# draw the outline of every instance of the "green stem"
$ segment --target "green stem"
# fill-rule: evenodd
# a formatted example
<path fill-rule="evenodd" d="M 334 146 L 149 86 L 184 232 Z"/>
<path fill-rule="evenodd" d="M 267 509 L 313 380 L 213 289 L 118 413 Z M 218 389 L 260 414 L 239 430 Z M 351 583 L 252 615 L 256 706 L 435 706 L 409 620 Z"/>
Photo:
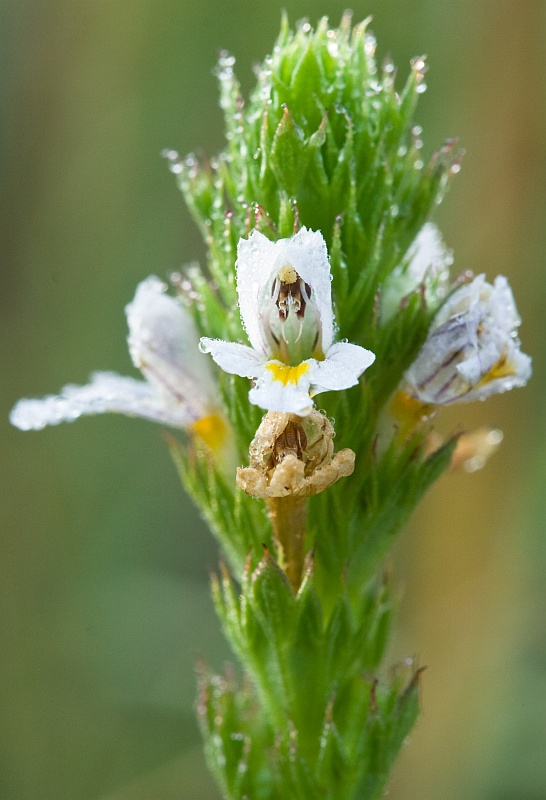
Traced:
<path fill-rule="evenodd" d="M 304 546 L 307 517 L 307 498 L 289 496 L 280 498 L 268 498 L 267 504 L 275 538 L 282 548 L 282 566 L 295 595 L 299 589 L 301 582 L 304 558 Z"/>

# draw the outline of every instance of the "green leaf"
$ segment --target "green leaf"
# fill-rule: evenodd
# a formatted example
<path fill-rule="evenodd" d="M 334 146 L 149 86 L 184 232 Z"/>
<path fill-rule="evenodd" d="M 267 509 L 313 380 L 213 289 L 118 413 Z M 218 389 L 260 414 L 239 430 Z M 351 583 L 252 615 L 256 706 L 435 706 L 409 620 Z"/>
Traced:
<path fill-rule="evenodd" d="M 270 157 L 270 164 L 273 172 L 279 184 L 290 197 L 295 197 L 303 175 L 305 174 L 309 152 L 305 145 L 304 135 L 302 130 L 295 122 L 287 106 L 283 104 L 283 112 L 282 117 L 277 127 L 273 140 Z"/>
<path fill-rule="evenodd" d="M 265 554 L 251 577 L 251 603 L 264 627 L 277 644 L 281 644 L 289 640 L 294 626 L 296 617 L 295 610 L 296 602 L 291 588 L 285 574 L 273 558 L 267 549 Z"/>
<path fill-rule="evenodd" d="M 317 733 L 320 729 L 326 702 L 323 623 L 321 606 L 311 580 L 307 580 L 298 594 L 296 607 L 297 619 L 289 646 L 285 652 L 292 697 L 291 715 L 300 736 L 300 751 L 307 760 L 315 757 L 318 746 L 318 738 Z"/>

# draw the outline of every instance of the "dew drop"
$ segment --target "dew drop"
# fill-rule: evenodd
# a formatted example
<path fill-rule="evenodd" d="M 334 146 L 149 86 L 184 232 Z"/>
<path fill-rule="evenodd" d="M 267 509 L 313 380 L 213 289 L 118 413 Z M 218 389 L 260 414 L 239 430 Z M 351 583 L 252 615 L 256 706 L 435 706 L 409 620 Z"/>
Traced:
<path fill-rule="evenodd" d="M 175 174 L 179 174 L 183 172 L 183 165 L 178 152 L 175 149 L 166 149 L 162 150 L 160 154 L 162 158 L 166 159 L 168 163 L 168 167 L 171 173 Z"/>
<path fill-rule="evenodd" d="M 371 34 L 366 34 L 365 38 L 364 47 L 365 52 L 367 56 L 372 57 L 374 56 L 376 49 L 376 41 L 375 37 Z"/>
<path fill-rule="evenodd" d="M 227 51 L 223 50 L 220 54 L 218 65 L 221 70 L 229 70 L 234 66 L 235 62 L 235 57 Z"/>

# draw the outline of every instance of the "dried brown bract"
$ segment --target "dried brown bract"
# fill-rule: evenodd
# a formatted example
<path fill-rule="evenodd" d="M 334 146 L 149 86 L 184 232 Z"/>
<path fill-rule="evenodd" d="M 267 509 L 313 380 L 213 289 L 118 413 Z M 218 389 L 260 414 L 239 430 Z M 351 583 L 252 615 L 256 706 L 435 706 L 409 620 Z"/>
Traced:
<path fill-rule="evenodd" d="M 302 497 L 314 495 L 326 489 L 340 478 L 351 474 L 354 469 L 355 453 L 349 449 L 342 450 L 335 454 L 333 445 L 334 429 L 329 420 L 317 410 L 302 418 L 290 413 L 267 412 L 249 448 L 250 467 L 237 469 L 237 485 L 252 496 L 264 498 L 283 497 Z"/>

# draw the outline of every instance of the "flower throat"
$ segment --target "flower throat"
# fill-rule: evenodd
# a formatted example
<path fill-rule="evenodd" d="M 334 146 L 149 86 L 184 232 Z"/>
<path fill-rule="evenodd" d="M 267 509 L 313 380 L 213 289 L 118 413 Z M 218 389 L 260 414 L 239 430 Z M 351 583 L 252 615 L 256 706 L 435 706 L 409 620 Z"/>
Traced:
<path fill-rule="evenodd" d="M 313 357 L 323 358 L 320 348 L 320 316 L 313 295 L 311 286 L 302 279 L 291 264 L 287 263 L 280 268 L 271 284 L 271 294 L 267 316 L 269 333 L 272 338 L 280 360 L 289 366 L 296 366 L 306 359 Z"/>

